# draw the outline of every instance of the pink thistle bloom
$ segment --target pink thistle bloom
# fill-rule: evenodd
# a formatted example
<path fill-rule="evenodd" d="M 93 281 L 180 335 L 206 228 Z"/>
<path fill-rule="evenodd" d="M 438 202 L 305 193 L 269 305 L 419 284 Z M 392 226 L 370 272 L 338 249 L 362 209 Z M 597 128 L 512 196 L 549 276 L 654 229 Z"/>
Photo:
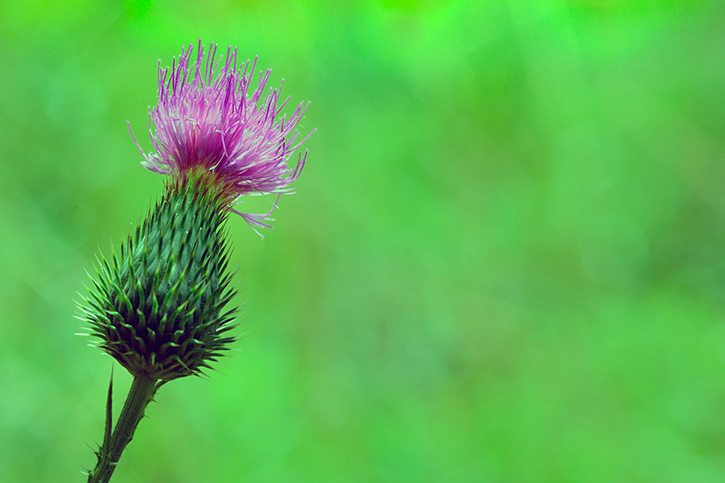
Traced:
<path fill-rule="evenodd" d="M 222 69 L 215 75 L 221 59 L 216 59 L 217 45 L 212 43 L 206 56 L 200 39 L 194 63 L 190 65 L 193 49 L 192 43 L 172 65 L 171 69 L 162 69 L 159 60 L 159 82 L 158 105 L 149 112 L 149 132 L 155 152 L 145 153 L 134 139 L 144 158 L 142 165 L 153 172 L 170 175 L 173 181 L 183 183 L 190 173 L 204 172 L 227 202 L 229 210 L 240 215 L 253 227 L 272 227 L 267 222 L 280 197 L 272 202 L 272 208 L 267 214 L 246 214 L 233 209 L 232 205 L 240 203 L 243 195 L 291 194 L 294 190 L 288 186 L 298 178 L 303 167 L 307 154 L 301 155 L 295 169 L 286 164 L 295 151 L 310 135 L 299 141 L 296 127 L 308 106 L 301 102 L 289 119 L 284 115 L 278 116 L 289 98 L 279 103 L 279 89 L 270 89 L 263 99 L 263 91 L 271 71 L 259 75 L 259 82 L 254 91 L 249 94 L 257 61 L 237 64 L 237 50 L 229 48 Z"/>

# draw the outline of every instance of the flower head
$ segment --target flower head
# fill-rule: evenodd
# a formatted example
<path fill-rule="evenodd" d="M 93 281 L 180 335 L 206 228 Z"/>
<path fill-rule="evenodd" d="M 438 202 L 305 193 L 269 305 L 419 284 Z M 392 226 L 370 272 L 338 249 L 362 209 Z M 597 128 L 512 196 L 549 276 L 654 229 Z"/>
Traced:
<path fill-rule="evenodd" d="M 270 89 L 265 97 L 263 92 L 271 71 L 260 74 L 257 86 L 251 91 L 256 64 L 247 61 L 238 65 L 236 48 L 229 48 L 222 67 L 218 69 L 221 59 L 217 57 L 217 45 L 211 44 L 207 54 L 200 39 L 194 61 L 192 43 L 172 65 L 170 70 L 159 67 L 158 105 L 149 112 L 149 132 L 155 151 L 147 153 L 139 146 L 144 158 L 142 165 L 153 172 L 170 175 L 175 182 L 184 183 L 190 173 L 204 172 L 225 201 L 229 210 L 242 216 L 250 225 L 269 227 L 268 216 L 275 209 L 278 198 L 273 202 L 272 210 L 265 214 L 247 214 L 234 210 L 231 206 L 240 202 L 243 195 L 252 194 L 291 193 L 290 184 L 297 179 L 304 165 L 307 152 L 301 155 L 295 168 L 288 167 L 288 160 L 309 135 L 300 141 L 296 127 L 308 107 L 301 102 L 289 119 L 279 113 L 290 98 L 279 103 L 279 89 Z"/>

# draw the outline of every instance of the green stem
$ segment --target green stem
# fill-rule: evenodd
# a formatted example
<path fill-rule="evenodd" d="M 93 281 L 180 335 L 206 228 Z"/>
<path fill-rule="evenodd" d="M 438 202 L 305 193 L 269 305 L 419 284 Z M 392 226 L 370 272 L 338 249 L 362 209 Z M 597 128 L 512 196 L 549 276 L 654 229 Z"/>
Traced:
<path fill-rule="evenodd" d="M 155 393 L 158 388 L 156 380 L 142 374 L 134 376 L 130 390 L 110 439 L 105 441 L 97 453 L 98 457 L 97 465 L 89 474 L 88 483 L 106 483 L 110 480 L 123 451 L 131 440 L 148 404 L 152 401 Z"/>

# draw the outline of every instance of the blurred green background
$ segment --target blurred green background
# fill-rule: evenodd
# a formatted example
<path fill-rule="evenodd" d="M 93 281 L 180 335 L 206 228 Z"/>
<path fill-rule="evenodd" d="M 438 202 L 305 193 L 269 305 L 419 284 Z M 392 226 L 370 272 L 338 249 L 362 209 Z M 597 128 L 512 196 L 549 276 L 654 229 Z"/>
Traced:
<path fill-rule="evenodd" d="M 209 381 L 188 378 L 163 387 L 127 450 L 113 482 L 438 481 L 725 482 L 725 256 L 725 61 L 725 7 L 718 1 L 396 1 L 346 2 L 119 1 L 13 2 L 0 3 L 0 226 L 2 230 L 0 261 L 0 481 L 9 482 L 82 482 L 81 467 L 95 463 L 89 446 L 102 438 L 104 400 L 112 359 L 85 345 L 74 307 L 98 252 L 110 253 L 161 191 L 163 178 L 145 170 L 125 123 L 128 119 L 146 149 L 147 107 L 155 103 L 157 59 L 165 65 L 196 39 L 238 46 L 241 58 L 259 56 L 259 66 L 273 68 L 272 86 L 286 78 L 282 94 L 312 102 L 300 130 L 318 129 L 307 144 L 311 154 L 294 196 L 283 198 L 274 228 L 261 240 L 239 219 L 229 220 L 244 308 L 236 357 L 226 359 Z M 116 410 L 120 409 L 130 378 L 116 367 Z"/>

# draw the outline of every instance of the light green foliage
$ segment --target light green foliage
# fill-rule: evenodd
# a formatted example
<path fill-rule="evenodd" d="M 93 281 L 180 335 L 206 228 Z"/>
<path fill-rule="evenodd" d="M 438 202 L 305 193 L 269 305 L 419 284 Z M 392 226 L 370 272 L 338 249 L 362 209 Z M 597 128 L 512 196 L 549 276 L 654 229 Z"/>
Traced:
<path fill-rule="evenodd" d="M 109 253 L 162 190 L 162 177 L 144 170 L 124 122 L 129 120 L 142 147 L 148 148 L 146 108 L 155 102 L 157 58 L 166 63 L 197 38 L 238 46 L 241 58 L 259 56 L 258 66 L 274 68 L 269 86 L 285 78 L 282 94 L 312 102 L 299 129 L 319 128 L 306 144 L 311 151 L 293 196 L 282 197 L 274 226 L 261 241 L 240 219 L 229 218 L 230 262 L 244 288 L 233 304 L 246 302 L 237 358 L 222 357 L 210 382 L 188 377 L 164 386 L 123 457 L 119 481 L 180 482 L 288 481 L 725 482 L 725 382 L 723 378 L 725 202 L 723 192 L 725 129 L 724 1 L 595 0 L 295 2 L 94 2 L 0 2 L 0 143 L 3 161 L 0 182 L 0 293 L 3 316 L 0 330 L 0 481 L 80 481 L 79 465 L 92 466 L 91 447 L 100 436 L 111 358 L 83 345 L 73 303 L 97 252 Z M 118 408 L 130 381 L 117 366 L 114 388 Z M 243 211 L 266 213 L 270 201 L 259 197 L 244 203 Z"/>

